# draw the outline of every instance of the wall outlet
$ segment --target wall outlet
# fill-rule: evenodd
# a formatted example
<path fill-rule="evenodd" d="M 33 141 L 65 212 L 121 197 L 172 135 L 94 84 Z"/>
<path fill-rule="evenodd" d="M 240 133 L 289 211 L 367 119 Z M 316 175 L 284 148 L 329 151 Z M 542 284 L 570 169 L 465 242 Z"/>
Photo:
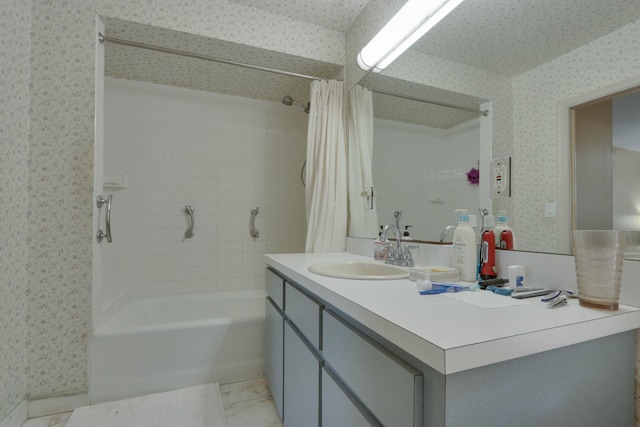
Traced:
<path fill-rule="evenodd" d="M 489 164 L 490 178 L 490 198 L 505 198 L 511 196 L 511 187 L 510 183 L 511 169 L 511 158 L 509 157 L 502 158 L 491 160 Z"/>

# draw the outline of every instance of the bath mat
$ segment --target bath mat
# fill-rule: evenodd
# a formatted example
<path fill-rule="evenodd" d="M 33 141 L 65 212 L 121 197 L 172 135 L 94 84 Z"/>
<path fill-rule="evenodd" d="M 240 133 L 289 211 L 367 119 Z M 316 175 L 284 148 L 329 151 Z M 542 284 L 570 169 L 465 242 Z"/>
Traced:
<path fill-rule="evenodd" d="M 218 383 L 185 388 L 168 392 L 150 394 L 145 396 L 87 406 L 75 409 L 65 427 L 177 427 L 226 427 L 227 425 Z"/>

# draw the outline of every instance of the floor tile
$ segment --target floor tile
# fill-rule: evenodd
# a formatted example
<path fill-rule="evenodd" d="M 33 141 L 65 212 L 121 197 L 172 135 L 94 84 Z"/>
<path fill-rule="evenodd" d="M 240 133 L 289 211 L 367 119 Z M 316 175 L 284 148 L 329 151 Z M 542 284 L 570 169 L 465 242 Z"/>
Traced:
<path fill-rule="evenodd" d="M 222 399 L 225 406 L 229 404 L 250 400 L 266 398 L 270 398 L 270 393 L 265 379 L 258 379 L 254 380 L 246 381 L 221 385 L 220 388 Z"/>
<path fill-rule="evenodd" d="M 283 427 L 280 419 L 270 394 L 266 380 L 261 379 L 221 385 L 220 390 L 227 419 L 228 427 Z M 59 414 L 27 420 L 22 427 L 64 427 L 71 414 L 67 413 Z"/>
<path fill-rule="evenodd" d="M 227 419 L 227 427 L 282 427 L 282 424 L 272 400 L 268 398 L 262 398 L 234 403 L 225 407 L 225 412 Z"/>
<path fill-rule="evenodd" d="M 21 427 L 64 427 L 72 412 L 66 412 L 68 413 L 57 414 L 43 417 L 28 419 Z"/>

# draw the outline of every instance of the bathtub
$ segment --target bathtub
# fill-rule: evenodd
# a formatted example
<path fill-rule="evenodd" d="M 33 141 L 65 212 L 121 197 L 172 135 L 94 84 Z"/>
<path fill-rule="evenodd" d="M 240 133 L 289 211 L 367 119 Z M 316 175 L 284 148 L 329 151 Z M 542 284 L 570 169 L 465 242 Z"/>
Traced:
<path fill-rule="evenodd" d="M 138 396 L 212 382 L 227 383 L 263 377 L 264 362 L 265 291 L 261 290 L 212 293 L 133 298 L 102 327 L 93 334 L 89 341 L 89 399 L 91 404 Z"/>

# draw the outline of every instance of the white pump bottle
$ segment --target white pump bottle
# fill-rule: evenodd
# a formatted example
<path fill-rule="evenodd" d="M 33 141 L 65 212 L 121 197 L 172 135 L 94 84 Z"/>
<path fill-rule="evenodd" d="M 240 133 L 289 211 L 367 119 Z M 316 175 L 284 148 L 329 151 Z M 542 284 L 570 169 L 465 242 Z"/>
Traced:
<path fill-rule="evenodd" d="M 467 215 L 465 209 L 459 209 L 455 211 L 460 213 L 459 218 L 459 224 L 456 228 L 453 235 L 453 243 L 452 247 L 453 255 L 453 267 L 460 271 L 460 279 L 464 281 L 475 281 L 477 276 L 478 262 L 478 252 L 476 242 L 476 235 L 469 222 L 469 215 Z"/>

